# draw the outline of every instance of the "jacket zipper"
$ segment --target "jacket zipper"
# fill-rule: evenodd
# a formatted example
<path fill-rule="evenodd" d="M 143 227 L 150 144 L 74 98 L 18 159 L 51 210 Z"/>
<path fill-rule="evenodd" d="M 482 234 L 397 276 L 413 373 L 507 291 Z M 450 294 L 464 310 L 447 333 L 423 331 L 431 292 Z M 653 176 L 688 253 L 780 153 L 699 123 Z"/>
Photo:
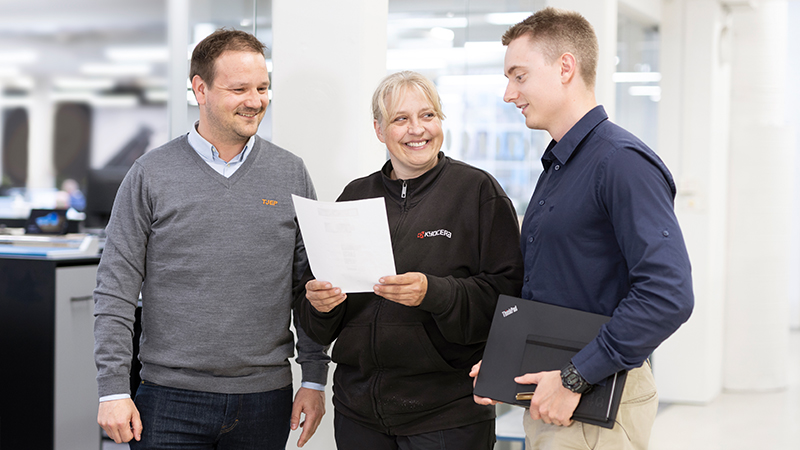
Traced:
<path fill-rule="evenodd" d="M 377 329 L 378 318 L 383 305 L 384 299 L 379 299 L 375 311 L 371 333 L 372 345 L 372 353 L 373 361 L 376 367 L 375 374 L 372 381 L 373 403 L 373 407 L 376 417 L 387 431 L 389 428 L 384 421 L 383 412 L 378 399 L 380 398 L 380 390 L 379 386 L 383 373 L 383 368 L 380 364 L 377 355 Z"/>
<path fill-rule="evenodd" d="M 372 329 L 372 336 L 373 360 L 376 367 L 376 373 L 373 379 L 372 392 L 373 390 L 373 407 L 377 418 L 385 429 L 389 430 L 388 425 L 384 422 L 383 411 L 378 401 L 380 388 L 380 383 L 383 376 L 384 369 L 379 363 L 377 355 L 377 326 L 378 322 L 384 299 L 380 299 L 377 305 L 374 317 Z M 398 229 L 404 220 L 407 210 L 407 180 L 403 180 L 401 191 L 401 199 L 403 199 L 401 215 L 394 230 L 396 237 Z"/>
<path fill-rule="evenodd" d="M 397 236 L 398 231 L 402 223 L 403 223 L 408 210 L 407 187 L 407 180 L 402 180 L 403 182 L 401 190 L 402 207 L 402 211 L 400 216 L 394 228 L 392 236 Z M 392 239 L 393 243 L 396 239 Z"/>

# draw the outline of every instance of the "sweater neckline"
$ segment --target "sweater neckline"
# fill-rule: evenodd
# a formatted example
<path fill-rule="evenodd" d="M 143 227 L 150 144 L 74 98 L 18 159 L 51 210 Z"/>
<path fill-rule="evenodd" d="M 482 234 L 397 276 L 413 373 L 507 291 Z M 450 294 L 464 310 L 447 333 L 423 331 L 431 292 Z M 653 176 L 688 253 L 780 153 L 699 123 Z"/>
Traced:
<path fill-rule="evenodd" d="M 184 136 L 183 143 L 183 149 L 188 153 L 190 157 L 204 173 L 227 189 L 231 188 L 239 179 L 243 178 L 253 165 L 255 160 L 260 156 L 262 144 L 260 139 L 257 135 L 253 143 L 253 147 L 248 156 L 239 168 L 229 178 L 219 173 L 209 166 L 191 146 L 188 141 L 188 133 Z"/>

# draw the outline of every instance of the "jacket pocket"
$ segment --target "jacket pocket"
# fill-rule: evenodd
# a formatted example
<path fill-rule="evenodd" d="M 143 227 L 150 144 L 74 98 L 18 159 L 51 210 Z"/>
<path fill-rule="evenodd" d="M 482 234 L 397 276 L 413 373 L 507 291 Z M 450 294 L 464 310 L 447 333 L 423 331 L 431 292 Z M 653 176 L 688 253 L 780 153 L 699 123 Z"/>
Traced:
<path fill-rule="evenodd" d="M 400 424 L 417 414 L 446 409 L 448 405 L 460 399 L 469 398 L 471 404 L 472 382 L 465 370 L 457 370 L 447 363 L 432 343 L 423 325 L 418 323 L 380 326 L 377 331 L 381 366 L 385 368 L 384 374 L 379 380 L 377 393 L 380 411 L 388 416 L 395 416 L 392 420 Z"/>
<path fill-rule="evenodd" d="M 371 326 L 368 324 L 359 324 L 357 325 L 348 325 L 343 328 L 333 346 L 331 357 L 335 363 L 356 367 L 367 368 L 374 367 L 372 360 L 369 356 L 368 350 L 371 345 Z"/>
<path fill-rule="evenodd" d="M 447 363 L 432 343 L 422 323 L 402 323 L 400 324 L 383 324 L 377 325 L 376 336 L 376 353 L 378 361 L 381 367 L 395 370 L 400 374 L 422 374 L 436 372 L 453 372 L 457 370 Z"/>

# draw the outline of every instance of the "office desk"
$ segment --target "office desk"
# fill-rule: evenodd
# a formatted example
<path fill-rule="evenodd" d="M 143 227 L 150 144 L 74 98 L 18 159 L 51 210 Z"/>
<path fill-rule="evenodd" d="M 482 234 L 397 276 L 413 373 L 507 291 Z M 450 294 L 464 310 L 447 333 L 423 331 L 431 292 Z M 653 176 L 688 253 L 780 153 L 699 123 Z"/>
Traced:
<path fill-rule="evenodd" d="M 99 257 L 52 260 L 45 258 L 1 257 L 0 262 L 0 377 L 0 450 L 32 449 L 81 450 L 101 449 L 101 433 L 96 421 L 97 401 L 93 355 L 93 292 Z"/>

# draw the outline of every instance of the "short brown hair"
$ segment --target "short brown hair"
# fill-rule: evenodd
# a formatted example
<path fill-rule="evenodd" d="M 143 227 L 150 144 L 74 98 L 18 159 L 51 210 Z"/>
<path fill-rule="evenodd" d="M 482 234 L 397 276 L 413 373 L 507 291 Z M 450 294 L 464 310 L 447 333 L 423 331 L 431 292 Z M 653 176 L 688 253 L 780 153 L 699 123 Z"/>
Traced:
<path fill-rule="evenodd" d="M 190 71 L 190 81 L 197 74 L 207 85 L 212 85 L 215 77 L 215 63 L 218 57 L 225 51 L 241 51 L 259 53 L 263 56 L 266 48 L 266 46 L 254 36 L 243 31 L 220 28 L 199 42 L 192 52 Z"/>
<path fill-rule="evenodd" d="M 425 96 L 432 106 L 437 117 L 441 120 L 446 118 L 442 111 L 441 101 L 436 88 L 432 81 L 417 72 L 409 71 L 402 71 L 386 76 L 380 83 L 373 94 L 372 103 L 373 118 L 381 125 L 395 112 L 387 109 L 387 96 L 391 106 L 396 109 L 399 97 L 409 88 L 416 89 Z"/>
<path fill-rule="evenodd" d="M 551 63 L 565 53 L 571 53 L 576 58 L 579 72 L 587 87 L 593 88 L 595 84 L 599 47 L 595 32 L 591 24 L 580 13 L 550 7 L 538 11 L 521 22 L 508 29 L 502 38 L 502 44 L 506 46 L 519 37 L 527 36 L 531 41 L 542 45 L 542 50 L 545 58 Z"/>

